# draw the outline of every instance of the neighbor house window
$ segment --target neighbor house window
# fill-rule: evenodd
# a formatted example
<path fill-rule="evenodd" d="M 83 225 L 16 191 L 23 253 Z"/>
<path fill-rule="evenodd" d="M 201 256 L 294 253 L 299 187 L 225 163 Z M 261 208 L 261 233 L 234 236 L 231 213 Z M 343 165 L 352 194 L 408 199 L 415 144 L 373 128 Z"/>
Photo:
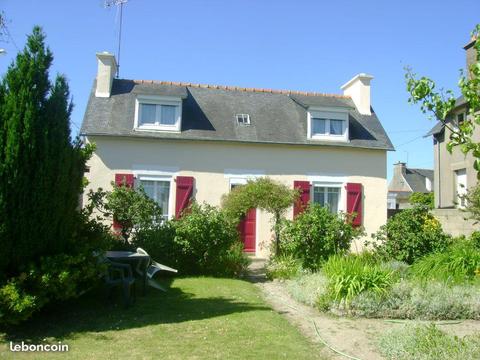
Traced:
<path fill-rule="evenodd" d="M 313 203 L 326 207 L 333 213 L 338 213 L 339 209 L 341 194 L 341 189 L 340 185 L 333 185 L 313 184 Z"/>
<path fill-rule="evenodd" d="M 161 221 L 166 221 L 169 217 L 170 191 L 171 183 L 170 179 L 166 178 L 140 177 L 138 184 L 139 186 L 143 187 L 144 190 L 147 196 L 153 200 L 158 204 L 160 208 L 162 213 L 162 217 Z"/>
<path fill-rule="evenodd" d="M 463 209 L 466 205 L 466 201 L 464 197 L 466 195 L 467 191 L 467 176 L 466 169 L 460 169 L 455 171 L 456 193 L 456 198 L 457 206 Z"/>
<path fill-rule="evenodd" d="M 322 139 L 342 141 L 348 141 L 348 112 L 344 111 L 309 111 L 309 126 L 308 128 L 309 132 L 308 137 L 314 139 Z"/>
<path fill-rule="evenodd" d="M 173 98 L 152 97 L 142 96 L 144 97 L 137 97 L 136 114 L 135 124 L 137 129 L 145 130 L 180 131 L 181 115 L 181 100 Z"/>

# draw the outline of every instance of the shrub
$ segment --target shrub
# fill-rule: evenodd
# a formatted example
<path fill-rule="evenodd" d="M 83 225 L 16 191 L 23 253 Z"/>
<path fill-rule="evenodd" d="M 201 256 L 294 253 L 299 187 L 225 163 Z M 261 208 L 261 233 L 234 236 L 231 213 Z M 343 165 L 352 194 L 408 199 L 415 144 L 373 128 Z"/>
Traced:
<path fill-rule="evenodd" d="M 480 250 L 480 231 L 474 231 L 470 236 L 470 240 L 477 249 Z"/>
<path fill-rule="evenodd" d="M 369 258 L 355 255 L 343 256 L 334 255 L 324 265 L 323 270 L 329 281 L 327 291 L 324 296 L 319 299 L 321 307 L 328 301 L 349 303 L 355 296 L 365 291 L 370 291 L 378 295 L 384 295 L 393 283 L 394 278 L 392 272 L 381 268 L 381 267 Z"/>
<path fill-rule="evenodd" d="M 367 242 L 367 245 L 372 245 L 376 252 L 387 259 L 392 259 L 405 262 L 411 264 L 416 260 L 432 252 L 444 250 L 450 244 L 450 237 L 444 233 L 439 222 L 434 217 L 425 207 L 415 207 L 411 209 L 406 209 L 389 219 L 385 225 L 383 225 L 377 233 L 373 235 L 374 242 Z"/>
<path fill-rule="evenodd" d="M 11 278 L 5 283 L 0 286 L 0 322 L 7 324 L 15 324 L 27 319 L 34 313 L 50 302 L 61 301 L 78 296 L 95 285 L 99 279 L 103 269 L 93 252 L 101 252 L 106 250 L 111 242 L 111 238 L 104 226 L 88 218 L 81 214 L 77 219 L 77 230 L 72 239 L 73 246 L 68 254 L 60 254 L 42 257 L 33 262 L 26 263 L 21 266 L 19 275 Z"/>
<path fill-rule="evenodd" d="M 282 233 L 282 241 L 280 249 L 283 254 L 288 254 L 300 259 L 302 263 L 303 268 L 314 271 L 318 269 L 322 263 L 330 256 L 336 254 L 343 254 L 348 250 L 353 239 L 359 236 L 360 232 L 354 228 L 347 222 L 344 214 L 339 215 L 331 213 L 328 209 L 317 204 L 312 204 L 302 213 L 296 217 L 294 221 L 285 220 L 283 224 Z"/>
<path fill-rule="evenodd" d="M 408 325 L 401 328 L 392 329 L 382 336 L 380 338 L 378 346 L 381 352 L 387 359 L 406 360 L 414 359 L 425 360 L 475 359 L 480 358 L 480 334 L 466 336 L 461 338 L 447 334 L 439 329 L 434 325 Z"/>
<path fill-rule="evenodd" d="M 270 259 L 266 266 L 266 275 L 268 279 L 290 279 L 301 274 L 302 268 L 299 260 L 290 255 L 279 255 L 281 256 L 274 257 Z"/>
<path fill-rule="evenodd" d="M 288 281 L 287 284 L 287 289 L 291 296 L 296 300 L 302 303 L 312 306 L 316 304 L 319 297 L 326 293 L 327 290 L 328 280 L 324 274 L 320 270 L 319 272 L 308 274 L 308 273 L 301 276 Z"/>
<path fill-rule="evenodd" d="M 414 263 L 411 268 L 412 274 L 417 278 L 424 281 L 437 280 L 452 282 L 462 282 L 473 279 L 476 275 L 480 275 L 480 252 L 472 241 L 466 240 L 458 240 L 448 247 L 445 251 L 428 255 Z"/>
<path fill-rule="evenodd" d="M 133 243 L 136 246 L 144 248 L 155 260 L 177 268 L 181 274 L 229 276 L 238 275 L 242 273 L 248 265 L 248 258 L 243 252 L 243 245 L 240 241 L 235 224 L 227 218 L 223 212 L 210 205 L 199 205 L 194 203 L 183 215 L 180 219 L 169 221 L 157 226 L 139 231 Z"/>
<path fill-rule="evenodd" d="M 125 185 L 117 185 L 112 182 L 113 191 L 104 191 L 101 187 L 95 191 L 90 190 L 88 194 L 89 202 L 89 210 L 91 214 L 95 210 L 111 223 L 114 219 L 119 225 L 122 239 L 127 246 L 131 235 L 154 227 L 162 216 L 162 210 L 155 201 L 148 197 L 143 188 L 130 188 Z"/>
<path fill-rule="evenodd" d="M 401 280 L 392 285 L 388 292 L 380 296 L 373 292 L 368 291 L 360 294 L 351 301 L 348 308 L 339 306 L 335 310 L 351 315 L 375 318 L 389 318 L 435 320 L 464 319 L 480 319 L 480 288 L 474 284 L 449 286 L 444 283 L 436 282 L 420 283 L 410 280 Z"/>
<path fill-rule="evenodd" d="M 430 209 L 434 209 L 434 194 L 433 192 L 427 193 L 415 192 L 410 195 L 409 202 L 414 206 L 421 206 L 426 207 Z"/>
<path fill-rule="evenodd" d="M 176 232 L 175 221 L 167 221 L 154 227 L 143 229 L 136 233 L 132 243 L 134 248 L 140 247 L 147 251 L 154 260 L 166 265 L 176 268 L 183 272 L 180 255 L 180 250 L 174 241 Z"/>

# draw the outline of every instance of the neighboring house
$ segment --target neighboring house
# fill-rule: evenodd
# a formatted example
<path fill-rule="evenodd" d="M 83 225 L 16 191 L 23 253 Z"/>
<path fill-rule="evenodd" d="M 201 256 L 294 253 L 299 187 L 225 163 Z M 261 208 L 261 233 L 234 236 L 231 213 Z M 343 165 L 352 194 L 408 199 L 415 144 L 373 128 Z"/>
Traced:
<path fill-rule="evenodd" d="M 393 176 L 388 187 L 388 209 L 403 209 L 411 207 L 410 201 L 410 195 L 415 192 L 428 193 L 433 191 L 433 187 L 434 171 L 429 169 L 420 169 L 408 168 L 404 162 L 399 162 L 394 165 L 394 169 Z"/>
<path fill-rule="evenodd" d="M 245 184 L 248 179 L 265 176 L 301 190 L 301 201 L 286 214 L 290 218 L 301 210 L 303 205 L 311 201 L 327 206 L 334 212 L 357 212 L 356 225 L 363 225 L 369 234 L 375 231 L 386 222 L 387 183 L 386 178 L 386 154 L 393 146 L 370 105 L 370 75 L 359 74 L 342 86 L 343 95 L 330 95 L 314 93 L 152 81 L 115 79 L 116 63 L 112 54 L 98 53 L 98 72 L 87 107 L 81 131 L 87 142 L 96 143 L 96 150 L 88 165 L 89 188 L 109 188 L 112 181 L 120 182 L 124 180 L 131 186 L 143 185 L 148 195 L 159 203 L 166 219 L 178 216 L 192 197 L 198 202 L 220 205 L 222 196 L 238 185 Z M 253 209 L 241 224 L 241 234 L 246 250 L 259 256 L 267 256 L 271 240 L 271 218 L 268 213 Z"/>
<path fill-rule="evenodd" d="M 455 147 L 451 155 L 447 150 L 446 145 L 450 140 L 451 132 L 450 128 L 455 128 L 468 118 L 468 107 L 462 95 L 456 101 L 455 107 L 452 112 L 447 118 L 447 127 L 441 121 L 435 125 L 426 136 L 433 136 L 434 152 L 434 173 L 435 183 L 434 187 L 435 199 L 435 213 L 446 229 L 454 235 L 464 234 L 468 234 L 474 229 L 474 225 L 470 222 L 464 221 L 465 214 L 458 210 L 466 205 L 461 197 L 470 188 L 477 184 L 477 171 L 473 168 L 474 158 L 471 152 L 465 156 L 461 151 L 459 147 Z M 465 46 L 467 61 L 467 68 L 476 61 L 474 44 L 476 40 L 472 40 Z M 472 137 L 476 142 L 480 142 L 480 128 L 477 126 Z"/>

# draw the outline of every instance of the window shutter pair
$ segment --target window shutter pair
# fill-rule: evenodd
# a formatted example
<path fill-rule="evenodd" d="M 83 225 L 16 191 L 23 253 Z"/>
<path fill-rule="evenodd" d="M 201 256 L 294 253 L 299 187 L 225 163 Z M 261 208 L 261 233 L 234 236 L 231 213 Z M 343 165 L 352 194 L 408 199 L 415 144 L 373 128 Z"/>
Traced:
<path fill-rule="evenodd" d="M 362 193 L 362 184 L 358 183 L 346 183 L 346 190 L 347 194 L 346 199 L 346 212 L 349 214 L 355 213 L 356 215 L 352 221 L 352 226 L 361 226 L 363 218 Z M 310 198 L 310 183 L 307 181 L 294 181 L 294 188 L 300 190 L 300 195 L 299 199 L 295 202 L 294 206 L 293 213 L 294 218 L 299 214 L 303 212 L 308 205 Z"/>
<path fill-rule="evenodd" d="M 177 176 L 176 181 L 176 203 L 175 214 L 176 218 L 180 217 L 185 208 L 187 208 L 190 204 L 193 193 L 194 178 L 186 176 Z M 132 174 L 117 173 L 115 176 L 115 185 L 120 186 L 126 186 L 129 188 L 133 188 L 134 184 L 134 175 Z M 113 228 L 116 234 L 121 231 L 121 226 L 114 218 L 113 223 Z"/>
<path fill-rule="evenodd" d="M 133 188 L 134 184 L 134 175 L 132 174 L 119 173 L 115 174 L 115 185 L 118 186 L 125 186 L 128 188 Z M 115 234 L 120 234 L 121 230 L 121 225 L 115 220 L 115 216 L 114 215 L 113 222 L 113 229 Z"/>

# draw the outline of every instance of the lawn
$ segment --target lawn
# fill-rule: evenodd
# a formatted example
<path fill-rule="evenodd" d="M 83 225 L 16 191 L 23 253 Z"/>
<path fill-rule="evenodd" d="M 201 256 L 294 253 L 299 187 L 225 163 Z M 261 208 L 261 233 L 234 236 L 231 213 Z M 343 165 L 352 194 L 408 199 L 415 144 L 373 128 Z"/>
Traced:
<path fill-rule="evenodd" d="M 208 278 L 181 278 L 174 280 L 169 291 L 165 294 L 149 287 L 147 296 L 137 298 L 137 303 L 128 309 L 123 308 L 120 302 L 108 302 L 101 293 L 91 293 L 78 300 L 48 309 L 17 329 L 1 333 L 0 358 L 58 358 L 61 354 L 38 353 L 34 354 L 10 353 L 8 341 L 39 343 L 68 343 L 70 350 L 67 356 L 72 359 L 149 358 L 174 359 L 238 359 L 257 358 L 280 359 L 320 359 L 320 348 L 311 344 L 285 319 L 265 304 L 258 289 L 250 283 L 241 280 Z"/>

